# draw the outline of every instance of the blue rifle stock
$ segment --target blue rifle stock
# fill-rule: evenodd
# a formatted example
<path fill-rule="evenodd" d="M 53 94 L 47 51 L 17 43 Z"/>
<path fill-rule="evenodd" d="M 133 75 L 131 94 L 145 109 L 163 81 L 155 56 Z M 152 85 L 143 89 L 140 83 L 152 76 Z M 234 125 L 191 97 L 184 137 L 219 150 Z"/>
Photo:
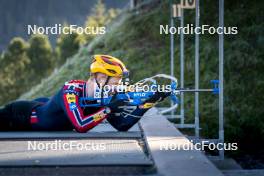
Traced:
<path fill-rule="evenodd" d="M 153 96 L 156 92 L 155 88 L 157 87 L 156 83 L 151 85 L 153 89 L 153 91 L 149 91 L 145 92 L 146 91 L 130 92 L 120 92 L 116 93 L 115 98 L 118 100 L 123 100 L 127 102 L 128 102 L 128 106 L 138 106 L 144 103 L 145 100 L 148 99 Z M 219 94 L 219 80 L 211 80 L 212 85 L 213 83 L 213 88 L 211 89 L 183 89 L 177 88 L 177 83 L 173 81 L 171 85 L 170 97 L 174 104 L 179 104 L 179 101 L 177 95 L 181 93 L 182 92 L 211 92 L 214 94 Z M 83 97 L 79 98 L 79 102 L 81 107 L 97 107 L 108 106 L 112 100 L 113 96 L 107 96 L 109 97 L 101 98 L 102 97 L 95 98 Z"/>

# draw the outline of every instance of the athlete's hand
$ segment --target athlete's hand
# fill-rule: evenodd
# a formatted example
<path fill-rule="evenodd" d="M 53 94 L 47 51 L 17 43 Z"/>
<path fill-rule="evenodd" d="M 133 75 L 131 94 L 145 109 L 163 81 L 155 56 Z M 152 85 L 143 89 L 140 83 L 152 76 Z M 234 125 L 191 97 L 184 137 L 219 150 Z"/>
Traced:
<path fill-rule="evenodd" d="M 154 103 L 163 101 L 163 100 L 169 96 L 170 96 L 171 93 L 169 92 L 161 92 L 157 91 L 154 95 L 145 101 L 145 103 Z"/>
<path fill-rule="evenodd" d="M 114 94 L 110 102 L 107 106 L 112 110 L 118 109 L 120 106 L 124 106 L 128 104 L 127 100 L 121 99 L 117 99 L 116 93 L 115 96 Z"/>

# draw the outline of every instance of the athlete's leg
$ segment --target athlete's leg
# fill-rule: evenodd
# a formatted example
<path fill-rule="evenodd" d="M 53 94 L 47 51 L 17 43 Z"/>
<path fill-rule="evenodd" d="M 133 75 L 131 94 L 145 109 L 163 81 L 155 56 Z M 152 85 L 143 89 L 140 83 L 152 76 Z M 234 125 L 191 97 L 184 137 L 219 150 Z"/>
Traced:
<path fill-rule="evenodd" d="M 46 97 L 40 97 L 35 99 L 34 100 L 34 101 L 41 102 L 41 103 L 45 103 L 49 101 L 50 99 Z"/>
<path fill-rule="evenodd" d="M 11 123 L 10 118 L 12 115 L 10 108 L 10 105 L 6 105 L 6 106 L 0 109 L 0 131 L 3 131 L 10 130 L 10 127 Z"/>
<path fill-rule="evenodd" d="M 31 130 L 30 117 L 32 109 L 34 106 L 38 105 L 38 103 L 33 101 L 15 101 L 17 102 L 13 102 L 7 105 L 2 109 L 1 110 L 0 115 L 0 119 L 2 119 L 0 122 L 1 123 L 3 123 L 3 125 L 0 124 L 0 131 L 7 131 L 26 130 Z"/>

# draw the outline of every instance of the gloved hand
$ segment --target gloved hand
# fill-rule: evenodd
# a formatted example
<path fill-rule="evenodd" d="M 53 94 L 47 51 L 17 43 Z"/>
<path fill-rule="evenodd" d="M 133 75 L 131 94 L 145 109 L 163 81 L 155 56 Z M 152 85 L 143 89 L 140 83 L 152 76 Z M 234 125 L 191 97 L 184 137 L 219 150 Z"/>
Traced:
<path fill-rule="evenodd" d="M 154 103 L 163 101 L 163 100 L 169 96 L 170 96 L 171 92 L 161 92 L 157 91 L 154 95 L 145 101 L 144 103 Z"/>
<path fill-rule="evenodd" d="M 107 106 L 113 111 L 118 111 L 118 110 L 120 106 L 124 106 L 128 104 L 127 100 L 119 99 L 117 99 L 116 93 L 115 96 L 114 94 L 110 102 Z"/>

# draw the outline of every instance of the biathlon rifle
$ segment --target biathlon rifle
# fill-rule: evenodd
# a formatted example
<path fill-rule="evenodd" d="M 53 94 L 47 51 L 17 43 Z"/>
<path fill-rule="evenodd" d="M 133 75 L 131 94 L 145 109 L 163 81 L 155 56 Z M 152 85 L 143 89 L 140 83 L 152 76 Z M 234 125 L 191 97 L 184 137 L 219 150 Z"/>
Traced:
<path fill-rule="evenodd" d="M 80 97 L 79 102 L 81 107 L 95 107 L 108 106 L 110 103 L 114 95 L 117 100 L 121 100 L 126 101 L 128 106 L 138 106 L 143 104 L 145 100 L 146 100 L 153 96 L 157 91 L 157 86 L 158 86 L 155 79 L 153 78 L 159 77 L 168 79 L 172 79 L 171 80 L 170 98 L 174 104 L 174 106 L 168 109 L 168 111 L 172 110 L 172 109 L 177 107 L 177 106 L 180 102 L 177 96 L 182 92 L 211 92 L 214 94 L 219 94 L 219 80 L 211 80 L 212 88 L 210 89 L 197 89 L 181 88 L 177 88 L 177 79 L 174 77 L 168 75 L 162 74 L 160 74 L 149 78 L 147 78 L 136 83 L 137 84 L 143 84 L 150 81 L 153 83 L 150 85 L 151 91 L 130 91 L 126 90 L 126 86 L 125 89 L 123 86 L 123 91 L 118 92 L 113 95 L 105 97 L 101 96 L 91 97 Z M 99 92 L 98 95 L 102 95 Z"/>

